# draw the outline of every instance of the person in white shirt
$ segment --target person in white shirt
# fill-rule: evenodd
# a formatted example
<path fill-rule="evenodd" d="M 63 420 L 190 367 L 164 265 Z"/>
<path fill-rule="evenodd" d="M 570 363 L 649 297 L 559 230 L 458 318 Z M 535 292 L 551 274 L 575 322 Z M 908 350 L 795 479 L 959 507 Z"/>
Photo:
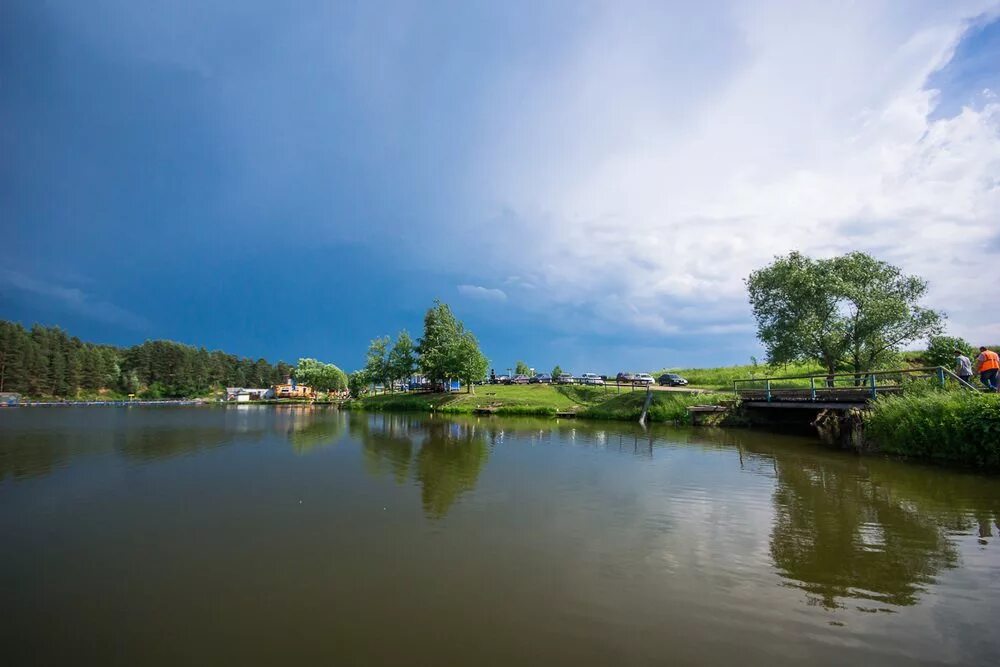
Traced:
<path fill-rule="evenodd" d="M 956 366 L 955 369 L 955 374 L 965 382 L 970 382 L 973 372 L 971 360 L 958 349 L 954 349 Z"/>

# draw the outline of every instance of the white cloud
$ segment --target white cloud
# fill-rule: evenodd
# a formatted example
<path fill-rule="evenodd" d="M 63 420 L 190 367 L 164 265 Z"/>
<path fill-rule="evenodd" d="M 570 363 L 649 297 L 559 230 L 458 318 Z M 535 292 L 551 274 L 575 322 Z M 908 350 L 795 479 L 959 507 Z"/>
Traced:
<path fill-rule="evenodd" d="M 467 229 L 471 249 L 504 260 L 502 271 L 538 288 L 523 293 L 525 306 L 544 311 L 558 304 L 600 320 L 660 334 L 694 330 L 710 333 L 746 330 L 749 316 L 742 279 L 776 255 L 795 249 L 822 256 L 863 248 L 931 281 L 930 303 L 949 312 L 952 331 L 976 340 L 998 336 L 1000 314 L 984 317 L 982 303 L 1000 264 L 1000 104 L 984 96 L 982 105 L 951 118 L 929 119 L 939 93 L 924 88 L 928 76 L 948 61 L 969 20 L 998 4 L 970 2 L 917 5 L 767 3 L 750 11 L 740 2 L 712 17 L 713 30 L 687 16 L 664 15 L 661 10 L 613 9 L 595 16 L 592 29 L 557 66 L 511 71 L 497 83 L 480 153 L 488 171 L 479 194 L 483 209 L 504 212 Z"/>
<path fill-rule="evenodd" d="M 496 301 L 507 301 L 507 295 L 503 290 L 496 288 L 487 288 L 482 286 L 466 284 L 462 284 L 457 287 L 458 292 L 462 295 L 478 299 Z"/>

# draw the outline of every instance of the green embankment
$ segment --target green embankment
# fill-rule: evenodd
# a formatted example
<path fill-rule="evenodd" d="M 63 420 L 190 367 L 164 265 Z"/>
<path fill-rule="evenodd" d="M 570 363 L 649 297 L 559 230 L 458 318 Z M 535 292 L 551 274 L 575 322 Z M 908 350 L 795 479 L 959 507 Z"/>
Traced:
<path fill-rule="evenodd" d="M 451 414 L 470 414 L 481 408 L 492 408 L 499 415 L 554 415 L 559 412 L 571 412 L 583 418 L 628 420 L 639 419 L 646 391 L 640 389 L 622 388 L 619 393 L 617 386 L 541 385 L 489 386 L 477 387 L 475 394 L 461 393 L 446 394 L 406 393 L 371 396 L 347 402 L 345 407 L 370 411 L 432 411 Z M 687 405 L 716 401 L 718 396 L 677 392 L 655 391 L 649 415 L 651 421 L 680 421 L 687 418 Z"/>
<path fill-rule="evenodd" d="M 824 370 L 817 363 L 789 364 L 782 366 L 754 365 L 744 365 L 710 368 L 679 368 L 663 369 L 652 374 L 657 377 L 666 372 L 676 373 L 687 379 L 691 386 L 698 388 L 732 390 L 734 380 L 771 377 L 780 377 L 823 374 Z M 807 386 L 809 381 L 804 381 Z"/>
<path fill-rule="evenodd" d="M 994 468 L 1000 467 L 1000 395 L 968 391 L 926 391 L 900 396 L 886 396 L 876 400 L 866 420 L 866 436 L 876 443 L 880 451 L 902 456 Z"/>
<path fill-rule="evenodd" d="M 716 404 L 720 401 L 732 401 L 732 395 L 654 391 L 647 418 L 654 422 L 685 422 L 689 420 L 688 406 L 695 405 Z M 613 397 L 598 404 L 593 405 L 578 413 L 581 417 L 592 419 L 621 420 L 632 421 L 640 418 L 645 399 L 645 392 L 638 391 Z"/>

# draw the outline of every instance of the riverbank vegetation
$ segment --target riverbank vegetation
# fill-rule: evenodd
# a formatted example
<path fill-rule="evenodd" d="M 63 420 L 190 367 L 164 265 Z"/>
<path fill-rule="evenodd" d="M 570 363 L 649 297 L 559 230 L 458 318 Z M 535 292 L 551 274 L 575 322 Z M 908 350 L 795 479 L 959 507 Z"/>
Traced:
<path fill-rule="evenodd" d="M 865 423 L 866 436 L 884 453 L 943 462 L 956 463 L 983 467 L 1000 468 L 1000 395 L 970 391 L 923 390 L 900 395 L 880 397 L 874 403 Z"/>
<path fill-rule="evenodd" d="M 525 415 L 554 416 L 560 413 L 570 413 L 581 418 L 612 420 L 639 420 L 647 392 L 640 389 L 592 386 L 535 384 L 537 385 L 485 385 L 476 394 L 458 393 L 435 393 L 417 392 L 369 396 L 347 402 L 345 408 L 384 412 L 403 411 L 436 412 L 448 414 L 469 414 L 487 410 L 499 415 Z M 653 391 L 648 419 L 659 422 L 682 422 L 688 419 L 688 405 L 710 403 L 727 398 L 719 395 L 670 391 Z"/>

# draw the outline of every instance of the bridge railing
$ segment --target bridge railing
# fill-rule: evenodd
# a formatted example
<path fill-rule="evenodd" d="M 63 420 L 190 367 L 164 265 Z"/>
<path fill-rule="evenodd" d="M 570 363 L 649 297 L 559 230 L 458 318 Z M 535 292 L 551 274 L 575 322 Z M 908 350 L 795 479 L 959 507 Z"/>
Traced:
<path fill-rule="evenodd" d="M 873 399 L 881 394 L 898 393 L 908 385 L 920 382 L 942 387 L 953 383 L 965 389 L 976 390 L 973 386 L 959 378 L 948 369 L 938 366 L 852 373 L 755 378 L 734 380 L 734 391 L 742 400 L 775 401 L 854 401 L 861 402 Z"/>

